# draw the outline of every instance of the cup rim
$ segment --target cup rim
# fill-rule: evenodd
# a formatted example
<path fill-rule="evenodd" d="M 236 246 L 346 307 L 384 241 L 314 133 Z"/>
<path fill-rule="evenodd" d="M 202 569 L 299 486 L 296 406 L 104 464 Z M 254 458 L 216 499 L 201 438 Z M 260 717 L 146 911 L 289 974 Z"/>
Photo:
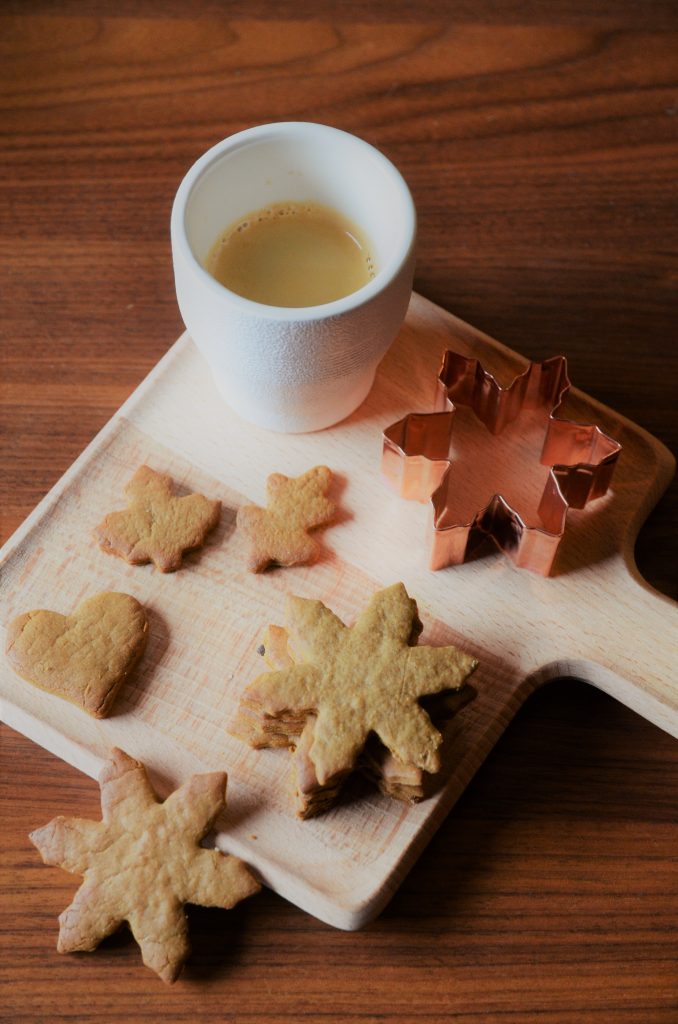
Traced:
<path fill-rule="evenodd" d="M 416 211 L 410 191 L 402 175 L 392 162 L 378 149 L 359 137 L 343 130 L 316 122 L 296 121 L 281 121 L 257 125 L 229 136 L 212 146 L 193 163 L 180 183 L 173 203 L 171 217 L 171 239 L 183 258 L 205 286 L 218 295 L 226 295 L 231 303 L 245 314 L 273 319 L 303 321 L 329 318 L 360 307 L 382 292 L 398 274 L 412 254 L 416 235 Z M 376 158 L 393 180 L 400 195 L 405 218 L 404 242 L 402 247 L 374 277 L 359 289 L 331 302 L 309 306 L 279 306 L 260 303 L 240 295 L 225 286 L 212 277 L 196 258 L 188 241 L 185 222 L 187 205 L 192 192 L 201 177 L 214 162 L 227 152 L 259 138 L 280 136 L 291 132 L 343 136 L 369 151 L 372 158 Z"/>

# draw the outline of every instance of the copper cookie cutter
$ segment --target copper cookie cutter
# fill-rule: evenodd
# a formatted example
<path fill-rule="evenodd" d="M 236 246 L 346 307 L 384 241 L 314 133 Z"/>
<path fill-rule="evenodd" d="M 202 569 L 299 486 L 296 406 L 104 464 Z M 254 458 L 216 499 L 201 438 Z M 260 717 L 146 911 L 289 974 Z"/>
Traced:
<path fill-rule="evenodd" d="M 582 509 L 590 501 L 606 493 L 622 446 L 598 427 L 555 417 L 571 386 L 565 357 L 557 356 L 530 365 L 505 388 L 475 359 L 447 350 L 437 380 L 435 412 L 412 413 L 385 429 L 383 436 L 382 472 L 390 486 L 403 497 L 433 504 L 430 568 L 434 570 L 464 562 L 482 537 L 488 535 L 517 566 L 548 576 L 565 529 L 568 508 Z"/>

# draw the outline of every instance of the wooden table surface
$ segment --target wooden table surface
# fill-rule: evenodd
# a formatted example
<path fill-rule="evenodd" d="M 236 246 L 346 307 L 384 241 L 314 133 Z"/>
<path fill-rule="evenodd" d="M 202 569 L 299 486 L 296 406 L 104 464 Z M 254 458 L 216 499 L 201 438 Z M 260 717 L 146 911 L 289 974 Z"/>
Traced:
<path fill-rule="evenodd" d="M 678 8 L 672 0 L 591 0 L 436 2 L 298 0 L 297 4 L 70 0 L 6 0 L 0 9 L 0 261 L 2 372 L 1 533 L 6 539 L 183 330 L 174 298 L 168 227 L 172 197 L 186 169 L 212 142 L 254 123 L 290 119 L 322 121 L 349 130 L 381 148 L 400 167 L 411 186 L 420 218 L 416 290 L 528 356 L 568 355 L 574 384 L 633 419 L 678 452 L 676 306 L 678 275 Z M 673 1022 L 678 1021 L 678 747 L 674 740 L 584 684 L 554 684 L 529 700 L 378 921 L 357 934 L 334 931 L 267 891 L 232 912 L 189 909 L 193 953 L 177 985 L 169 989 L 141 965 L 137 947 L 124 929 L 91 955 L 61 956 L 55 950 L 58 914 L 68 903 L 78 881 L 42 863 L 26 834 L 58 814 L 98 817 L 98 786 L 4 726 L 0 726 L 1 1020 L 9 1022 L 108 1021 L 349 1022 Z M 640 571 L 656 588 L 676 598 L 678 491 L 674 483 L 642 530 L 636 551 Z"/>

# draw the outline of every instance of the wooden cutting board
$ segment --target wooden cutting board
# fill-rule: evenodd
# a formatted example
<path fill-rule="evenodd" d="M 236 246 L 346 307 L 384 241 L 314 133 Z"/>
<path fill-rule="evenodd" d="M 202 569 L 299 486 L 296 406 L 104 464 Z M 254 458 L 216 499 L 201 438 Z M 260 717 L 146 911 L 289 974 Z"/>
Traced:
<path fill-rule="evenodd" d="M 671 733 L 678 736 L 678 616 L 675 604 L 643 584 L 631 554 L 638 529 L 672 477 L 675 461 L 661 443 L 621 416 L 573 389 L 559 415 L 600 426 L 624 445 L 610 492 L 581 511 L 571 511 L 551 579 L 518 569 L 498 552 L 435 573 L 428 570 L 427 526 L 431 507 L 401 500 L 380 481 L 381 430 L 411 411 L 430 411 L 440 356 L 447 347 L 480 358 L 505 386 L 527 361 L 415 294 L 403 330 L 381 366 L 371 395 L 359 410 L 338 426 L 312 435 L 280 436 L 244 424 L 220 401 L 206 366 L 188 336 L 182 336 L 0 552 L 0 630 L 18 613 L 40 607 L 68 613 L 84 598 L 100 590 L 126 590 L 148 607 L 152 635 L 142 664 L 119 696 L 113 716 L 101 722 L 21 681 L 3 660 L 0 666 L 0 710 L 4 721 L 87 774 L 96 777 L 111 745 L 118 745 L 146 763 L 160 792 L 169 792 L 195 771 L 227 769 L 230 800 L 216 842 L 254 865 L 265 883 L 305 910 L 337 927 L 356 929 L 379 912 L 526 697 L 540 684 L 559 676 L 587 679 Z M 353 622 L 375 590 L 400 579 L 418 602 L 425 630 L 420 642 L 457 644 L 480 659 L 473 683 L 478 696 L 454 718 L 445 734 L 443 772 L 430 798 L 413 807 L 385 798 L 364 786 L 349 786 L 344 802 L 323 816 L 303 823 L 293 816 L 290 757 L 285 750 L 253 751 L 225 731 L 245 684 L 263 669 L 257 649 L 265 625 L 282 622 L 285 593 L 321 599 L 347 623 Z M 150 566 L 133 567 L 99 550 L 90 533 L 106 512 L 124 506 L 123 486 L 142 462 L 171 475 L 180 486 L 222 499 L 223 520 L 202 551 L 189 555 L 181 572 L 164 576 Z M 339 477 L 341 512 L 337 523 L 321 533 L 324 554 L 317 565 L 249 575 L 234 524 L 236 508 L 245 500 L 265 504 L 265 477 L 275 470 L 294 476 L 318 463 L 327 463 Z M 53 813 L 60 813 L 59 793 L 54 792 Z"/>

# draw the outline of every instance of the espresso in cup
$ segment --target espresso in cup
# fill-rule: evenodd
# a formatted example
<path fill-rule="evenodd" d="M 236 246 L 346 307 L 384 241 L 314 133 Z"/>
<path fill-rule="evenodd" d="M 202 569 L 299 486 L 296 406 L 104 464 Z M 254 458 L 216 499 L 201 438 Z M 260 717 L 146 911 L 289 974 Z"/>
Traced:
<path fill-rule="evenodd" d="M 305 307 L 325 304 L 347 296 L 363 287 L 375 276 L 375 266 L 369 244 L 362 230 L 348 218 L 330 206 L 315 202 L 290 201 L 272 204 L 241 217 L 220 235 L 207 256 L 205 267 L 214 278 L 231 291 L 255 302 L 278 307 Z"/>
<path fill-rule="evenodd" d="M 364 141 L 338 129 L 316 123 L 280 122 L 247 129 L 216 144 L 189 169 L 176 194 L 171 221 L 172 248 L 178 303 L 189 333 L 210 367 L 217 387 L 230 407 L 247 421 L 272 431 L 299 432 L 323 429 L 344 419 L 358 407 L 370 391 L 378 365 L 402 325 L 410 298 L 414 263 L 416 218 L 411 196 L 402 176 L 384 155 Z M 313 271 L 327 245 L 322 239 L 282 246 L 294 280 L 280 294 L 258 290 L 262 275 L 257 263 L 244 286 L 226 276 L 224 288 L 206 268 L 219 230 L 248 223 L 241 232 L 230 232 L 238 244 L 249 236 L 256 242 L 275 229 L 278 220 L 291 227 L 323 224 L 331 236 L 337 233 L 347 235 L 344 217 L 349 220 L 348 254 L 343 269 L 322 273 L 331 279 L 335 293 L 307 291 L 309 273 L 291 256 L 311 250 Z M 255 219 L 248 211 L 281 209 L 297 211 L 284 216 Z M 329 207 L 333 214 L 320 217 L 315 205 Z"/>

